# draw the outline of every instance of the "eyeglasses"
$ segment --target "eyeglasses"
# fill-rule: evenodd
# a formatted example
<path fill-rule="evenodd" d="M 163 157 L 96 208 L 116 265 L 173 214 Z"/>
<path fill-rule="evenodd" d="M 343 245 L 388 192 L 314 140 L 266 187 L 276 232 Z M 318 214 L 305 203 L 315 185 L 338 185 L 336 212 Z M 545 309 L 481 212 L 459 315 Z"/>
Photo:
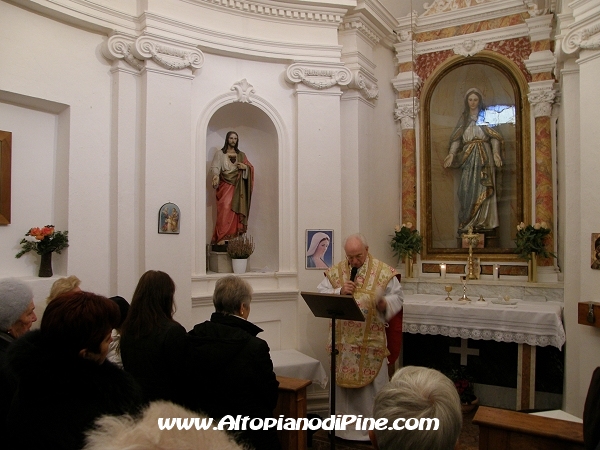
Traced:
<path fill-rule="evenodd" d="M 363 254 L 359 254 L 357 255 L 346 255 L 346 259 L 350 262 L 354 261 L 355 260 L 362 260 L 364 255 Z"/>

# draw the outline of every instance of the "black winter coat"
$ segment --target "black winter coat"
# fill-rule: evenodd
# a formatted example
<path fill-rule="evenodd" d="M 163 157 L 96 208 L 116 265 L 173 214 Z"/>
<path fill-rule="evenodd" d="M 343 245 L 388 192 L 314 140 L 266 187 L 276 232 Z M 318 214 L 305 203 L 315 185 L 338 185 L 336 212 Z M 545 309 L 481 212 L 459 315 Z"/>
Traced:
<path fill-rule="evenodd" d="M 277 403 L 279 383 L 276 379 L 267 343 L 256 336 L 262 329 L 250 322 L 236 316 L 213 313 L 210 320 L 195 326 L 188 334 L 194 338 L 197 346 L 201 351 L 202 357 L 196 360 L 195 372 L 198 382 L 194 385 L 201 391 L 194 394 L 200 403 L 194 406 L 216 420 L 230 414 L 233 418 L 238 415 L 264 419 L 273 416 L 273 411 Z M 273 450 L 279 448 L 275 429 L 267 432 L 257 431 L 241 432 L 238 440 L 249 443 L 259 450 Z"/>
<path fill-rule="evenodd" d="M 5 369 L 13 393 L 12 402 L 8 407 L 7 429 L 6 434 L 8 449 L 80 449 L 84 443 L 84 433 L 93 426 L 94 420 L 105 414 L 116 415 L 137 412 L 142 405 L 141 390 L 133 378 L 107 360 L 101 365 L 92 361 L 59 353 L 55 348 L 46 344 L 40 331 L 36 330 L 26 334 L 11 345 L 7 355 Z"/>
<path fill-rule="evenodd" d="M 189 407 L 189 396 L 187 391 L 189 380 L 186 365 L 189 357 L 188 344 L 189 338 L 184 327 L 177 322 L 165 320 L 154 332 L 148 335 L 136 338 L 126 333 L 121 336 L 120 343 L 120 351 L 124 369 L 132 375 L 141 386 L 146 401 L 165 400 Z"/>

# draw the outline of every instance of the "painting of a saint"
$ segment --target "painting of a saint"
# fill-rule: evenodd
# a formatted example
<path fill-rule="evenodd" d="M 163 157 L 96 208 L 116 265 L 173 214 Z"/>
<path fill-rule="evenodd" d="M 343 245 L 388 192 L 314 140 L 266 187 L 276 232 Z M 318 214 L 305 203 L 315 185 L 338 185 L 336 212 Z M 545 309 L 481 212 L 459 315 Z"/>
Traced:
<path fill-rule="evenodd" d="M 306 241 L 307 245 L 306 256 L 306 269 L 326 269 L 332 266 L 332 238 L 333 230 L 307 230 L 307 236 Z"/>
<path fill-rule="evenodd" d="M 166 203 L 160 208 L 158 230 L 159 233 L 175 234 L 179 234 L 180 217 L 180 213 L 179 208 L 176 204 L 172 203 Z"/>

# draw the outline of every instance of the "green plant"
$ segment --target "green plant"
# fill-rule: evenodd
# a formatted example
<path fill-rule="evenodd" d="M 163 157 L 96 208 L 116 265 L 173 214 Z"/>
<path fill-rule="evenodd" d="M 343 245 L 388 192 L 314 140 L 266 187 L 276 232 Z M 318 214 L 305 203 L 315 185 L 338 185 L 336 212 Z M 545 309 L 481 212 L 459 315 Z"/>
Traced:
<path fill-rule="evenodd" d="M 252 237 L 245 234 L 243 234 L 233 238 L 228 241 L 227 248 L 227 252 L 229 256 L 233 259 L 247 259 L 253 253 L 255 246 Z"/>
<path fill-rule="evenodd" d="M 398 256 L 399 260 L 407 256 L 411 257 L 421 252 L 422 244 L 422 237 L 416 229 L 412 229 L 412 222 L 408 222 L 405 224 L 395 226 L 395 231 L 390 244 L 394 252 L 394 256 Z"/>
<path fill-rule="evenodd" d="M 547 226 L 545 222 L 537 223 L 537 222 L 533 225 L 525 225 L 522 221 L 517 227 L 516 240 L 515 238 L 516 247 L 515 252 L 522 258 L 528 260 L 531 258 L 531 253 L 534 252 L 539 256 L 546 258 L 552 257 L 556 258 L 556 255 L 546 249 L 546 239 L 551 230 Z"/>
<path fill-rule="evenodd" d="M 68 231 L 55 231 L 54 225 L 46 225 L 45 227 L 39 228 L 32 228 L 26 233 L 24 238 L 20 241 L 21 247 L 21 251 L 14 257 L 19 258 L 29 251 L 34 251 L 38 254 L 41 255 L 53 252 L 60 254 L 63 249 L 68 247 Z"/>

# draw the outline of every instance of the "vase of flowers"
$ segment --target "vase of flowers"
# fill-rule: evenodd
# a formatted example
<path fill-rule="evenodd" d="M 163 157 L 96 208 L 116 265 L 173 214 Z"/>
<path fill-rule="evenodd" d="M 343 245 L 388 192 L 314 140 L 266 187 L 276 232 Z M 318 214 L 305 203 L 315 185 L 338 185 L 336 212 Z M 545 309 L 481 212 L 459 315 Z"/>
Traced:
<path fill-rule="evenodd" d="M 38 275 L 40 277 L 50 277 L 53 275 L 52 268 L 52 253 L 55 252 L 59 254 L 69 246 L 68 241 L 68 231 L 56 231 L 53 225 L 46 225 L 45 227 L 39 228 L 32 228 L 26 233 L 24 238 L 20 241 L 21 251 L 14 257 L 19 258 L 30 251 L 34 251 L 41 256 L 41 260 Z"/>
<path fill-rule="evenodd" d="M 255 245 L 251 236 L 243 234 L 230 239 L 227 245 L 227 252 L 231 259 L 234 273 L 238 274 L 246 272 L 247 262 L 248 259 L 255 249 Z"/>
<path fill-rule="evenodd" d="M 533 282 L 537 282 L 537 257 L 540 256 L 544 258 L 557 257 L 554 253 L 547 250 L 546 245 L 547 236 L 550 234 L 550 230 L 545 222 L 537 223 L 530 225 L 525 225 L 522 221 L 517 227 L 517 232 L 515 241 L 516 245 L 515 252 L 522 258 L 528 261 L 528 281 Z"/>
<path fill-rule="evenodd" d="M 394 252 L 394 256 L 398 256 L 398 260 L 404 259 L 405 265 L 405 278 L 412 278 L 413 274 L 412 267 L 413 259 L 415 255 L 421 253 L 422 243 L 422 237 L 416 229 L 413 229 L 413 225 L 410 221 L 405 224 L 395 226 L 395 231 L 390 244 Z"/>

